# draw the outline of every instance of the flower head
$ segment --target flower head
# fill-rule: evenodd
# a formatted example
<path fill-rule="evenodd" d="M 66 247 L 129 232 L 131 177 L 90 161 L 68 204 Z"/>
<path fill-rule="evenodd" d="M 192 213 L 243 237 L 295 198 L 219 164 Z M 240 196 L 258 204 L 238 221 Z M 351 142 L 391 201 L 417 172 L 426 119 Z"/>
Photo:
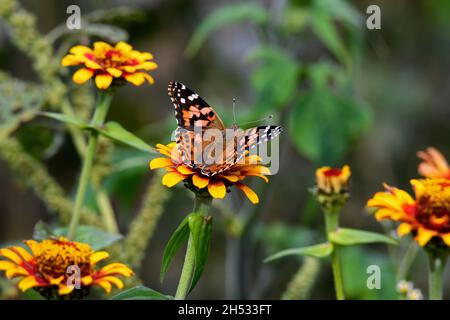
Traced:
<path fill-rule="evenodd" d="M 419 151 L 417 154 L 418 157 L 424 161 L 419 164 L 418 170 L 419 174 L 427 178 L 441 178 L 450 179 L 450 168 L 447 161 L 440 151 L 432 147 L 428 147 L 425 151 Z"/>
<path fill-rule="evenodd" d="M 0 257 L 6 258 L 0 261 L 0 270 L 5 271 L 7 278 L 21 277 L 18 286 L 21 291 L 25 291 L 31 288 L 35 288 L 43 295 L 49 298 L 55 296 L 82 296 L 88 293 L 90 287 L 96 285 L 102 287 L 108 294 L 111 290 L 112 284 L 119 288 L 123 288 L 123 283 L 117 276 L 129 277 L 133 275 L 132 270 L 122 263 L 112 263 L 96 270 L 96 263 L 109 257 L 108 253 L 104 251 L 95 251 L 87 244 L 70 241 L 62 237 L 58 239 L 47 239 L 40 242 L 29 240 L 24 241 L 30 250 L 27 250 L 20 246 L 0 249 Z M 78 277 L 80 287 L 77 287 L 76 279 L 73 278 L 74 273 Z"/>
<path fill-rule="evenodd" d="M 397 188 L 385 185 L 386 192 L 377 192 L 367 203 L 368 207 L 377 209 L 375 216 L 377 220 L 388 219 L 395 221 L 401 222 L 397 229 L 398 236 L 401 236 L 412 233 L 419 245 L 424 246 L 428 244 L 434 239 L 433 243 L 439 246 L 450 247 L 450 181 L 445 179 L 437 179 L 410 180 L 415 193 L 415 199 L 406 192 Z"/>
<path fill-rule="evenodd" d="M 61 62 L 62 66 L 72 66 L 83 65 L 84 67 L 76 71 L 73 76 L 73 81 L 78 84 L 84 83 L 94 76 L 96 88 L 104 90 L 110 87 L 113 82 L 119 83 L 125 80 L 137 86 L 141 85 L 146 79 L 150 84 L 154 84 L 154 79 L 145 71 L 150 71 L 157 68 L 157 64 L 152 61 L 153 57 L 150 53 L 133 50 L 132 46 L 124 42 L 119 42 L 113 48 L 110 44 L 103 42 L 95 42 L 92 49 L 88 47 L 80 45 L 76 45 L 70 49 L 70 53 L 63 58 Z"/>
<path fill-rule="evenodd" d="M 351 173 L 349 166 L 347 165 L 341 168 L 322 167 L 316 170 L 316 180 L 317 188 L 322 192 L 329 194 L 333 193 L 335 194 L 348 191 L 348 186 L 349 180 Z"/>
<path fill-rule="evenodd" d="M 321 205 L 324 210 L 338 209 L 342 207 L 348 199 L 349 195 L 348 189 L 351 172 L 349 166 L 346 164 L 343 168 L 322 167 L 316 170 L 316 188 L 314 189 L 314 193 L 317 200 Z"/>
<path fill-rule="evenodd" d="M 182 181 L 185 181 L 185 186 L 194 191 L 197 195 L 223 199 L 231 186 L 235 186 L 244 192 L 247 197 L 253 204 L 257 204 L 259 201 L 257 194 L 249 187 L 241 182 L 248 176 L 256 176 L 268 182 L 266 175 L 271 174 L 268 168 L 260 164 L 261 160 L 257 155 L 247 155 L 244 159 L 243 164 L 237 164 L 233 166 L 228 170 L 213 176 L 207 176 L 196 170 L 189 167 L 183 163 L 175 142 L 166 145 L 158 144 L 156 150 L 167 157 L 154 158 L 150 163 L 150 169 L 155 169 L 164 168 L 167 172 L 162 179 L 163 186 L 171 187 Z"/>

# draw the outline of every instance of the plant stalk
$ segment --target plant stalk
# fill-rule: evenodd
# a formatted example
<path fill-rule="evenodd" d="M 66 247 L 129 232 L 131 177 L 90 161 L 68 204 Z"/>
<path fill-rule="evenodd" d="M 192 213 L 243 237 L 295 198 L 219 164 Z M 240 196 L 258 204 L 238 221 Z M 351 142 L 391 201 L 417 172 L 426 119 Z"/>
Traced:
<path fill-rule="evenodd" d="M 180 278 L 175 297 L 176 300 L 185 300 L 189 292 L 191 285 L 194 270 L 195 266 L 195 250 L 191 233 L 189 238 L 181 275 Z M 194 201 L 194 207 L 193 212 L 199 213 L 204 215 L 208 214 L 212 202 L 212 198 L 206 198 L 196 197 Z"/>
<path fill-rule="evenodd" d="M 333 244 L 333 250 L 331 255 L 332 263 L 332 267 L 336 296 L 337 300 L 345 300 L 343 281 L 341 268 L 339 260 L 339 247 L 337 244 Z M 330 242 L 329 236 L 330 232 L 337 231 L 339 224 L 338 222 L 340 210 L 332 209 L 325 212 L 325 220 L 327 237 Z"/>
<path fill-rule="evenodd" d="M 445 268 L 447 260 L 446 254 L 438 253 L 431 251 L 429 254 L 429 300 L 443 300 L 443 275 Z"/>
<path fill-rule="evenodd" d="M 69 239 L 73 239 L 78 226 L 87 188 L 91 177 L 91 173 L 98 140 L 98 132 L 91 130 L 89 134 L 89 139 L 88 144 L 84 158 L 74 206 L 73 212 L 69 226 L 68 237 Z M 112 98 L 112 94 L 109 92 L 100 92 L 98 100 L 93 117 L 91 121 L 91 126 L 97 127 L 102 125 L 107 115 Z"/>

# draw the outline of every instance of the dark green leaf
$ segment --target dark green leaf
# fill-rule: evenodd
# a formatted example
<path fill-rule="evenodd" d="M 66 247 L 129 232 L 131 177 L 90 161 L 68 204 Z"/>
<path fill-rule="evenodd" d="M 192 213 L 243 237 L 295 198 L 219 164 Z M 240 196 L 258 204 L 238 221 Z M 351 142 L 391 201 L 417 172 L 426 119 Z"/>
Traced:
<path fill-rule="evenodd" d="M 288 249 L 277 253 L 265 259 L 264 262 L 269 262 L 283 257 L 295 255 L 308 256 L 319 258 L 327 257 L 332 253 L 333 249 L 332 245 L 329 242 L 316 245 L 305 247 Z"/>
<path fill-rule="evenodd" d="M 152 152 L 153 148 L 136 136 L 122 127 L 119 123 L 115 122 L 109 122 L 97 129 L 99 133 L 109 138 L 142 151 Z"/>
<path fill-rule="evenodd" d="M 297 63 L 280 50 L 265 47 L 255 50 L 246 58 L 250 61 L 257 61 L 261 63 L 252 75 L 252 84 L 256 93 L 256 108 L 259 113 L 266 114 L 276 108 L 281 108 L 286 107 L 291 100 L 295 92 L 300 68 Z"/>
<path fill-rule="evenodd" d="M 334 92 L 325 85 L 326 79 L 324 75 L 320 73 L 314 73 L 313 84 L 313 89 L 309 92 L 303 94 L 290 115 L 289 124 L 289 131 L 292 141 L 299 152 L 307 157 L 317 164 L 327 164 L 332 165 L 340 160 L 345 154 L 350 146 L 369 128 L 371 121 L 371 116 L 370 109 L 362 102 L 357 100 L 346 92 L 343 88 L 336 92 Z M 342 80 L 338 77 L 334 77 L 336 85 Z"/>
<path fill-rule="evenodd" d="M 148 288 L 144 286 L 137 286 L 132 288 L 131 288 L 120 293 L 112 297 L 111 296 L 111 300 L 173 300 L 173 297 L 169 295 L 165 295 L 152 289 Z"/>
<path fill-rule="evenodd" d="M 399 243 L 395 240 L 382 234 L 376 233 L 360 230 L 344 228 L 339 228 L 337 231 L 331 232 L 329 236 L 331 241 L 334 243 L 345 246 L 361 244 L 374 243 L 384 243 L 396 245 Z"/>
<path fill-rule="evenodd" d="M 112 234 L 98 228 L 91 226 L 79 226 L 75 232 L 74 241 L 85 243 L 89 244 L 94 250 L 99 250 L 109 246 L 119 240 L 122 239 L 122 235 L 118 234 Z M 67 236 L 67 228 L 58 228 L 53 230 L 53 236 Z"/>
<path fill-rule="evenodd" d="M 189 228 L 193 243 L 195 254 L 195 265 L 193 275 L 189 292 L 192 291 L 196 284 L 200 278 L 205 266 L 207 259 L 209 251 L 210 242 L 212 227 L 212 216 L 194 213 L 189 216 Z"/>
<path fill-rule="evenodd" d="M 171 237 L 166 246 L 163 255 L 163 259 L 160 274 L 160 278 L 161 282 L 163 281 L 168 268 L 174 256 L 180 248 L 182 244 L 188 240 L 190 231 L 189 230 L 189 216 L 187 216 L 180 224 L 176 230 Z"/>
<path fill-rule="evenodd" d="M 211 34 L 218 29 L 224 26 L 238 23 L 242 21 L 251 21 L 257 24 L 262 24 L 266 23 L 268 16 L 266 10 L 262 7 L 254 3 L 242 3 L 238 4 L 233 4 L 222 7 L 214 12 L 201 22 L 200 26 L 195 31 L 187 47 L 186 51 L 188 55 L 192 56 L 196 54 L 207 38 Z"/>

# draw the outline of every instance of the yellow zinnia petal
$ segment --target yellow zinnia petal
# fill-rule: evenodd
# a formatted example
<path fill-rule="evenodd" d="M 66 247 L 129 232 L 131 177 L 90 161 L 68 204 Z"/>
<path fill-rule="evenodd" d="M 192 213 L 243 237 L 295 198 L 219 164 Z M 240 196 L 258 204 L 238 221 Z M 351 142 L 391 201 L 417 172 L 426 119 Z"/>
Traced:
<path fill-rule="evenodd" d="M 142 72 L 135 72 L 137 73 L 128 74 L 124 76 L 127 81 L 137 86 L 143 85 L 141 84 L 144 83 L 145 80 L 144 75 Z"/>
<path fill-rule="evenodd" d="M 13 268 L 9 268 L 11 269 L 6 270 L 6 277 L 10 279 L 11 278 L 18 276 L 27 276 L 31 274 L 27 271 L 27 270 L 20 266 L 16 266 Z"/>
<path fill-rule="evenodd" d="M 420 227 L 418 230 L 416 238 L 415 238 L 419 245 L 423 247 L 424 246 L 436 235 L 436 232 Z"/>
<path fill-rule="evenodd" d="M 98 281 L 97 281 L 94 283 L 102 287 L 105 291 L 105 292 L 109 294 L 111 291 L 112 287 L 110 283 L 110 282 L 102 280 Z"/>
<path fill-rule="evenodd" d="M 63 59 L 61 61 L 61 65 L 66 67 L 69 66 L 73 66 L 78 65 L 82 63 L 82 60 L 78 57 L 74 55 L 70 54 L 63 57 Z"/>
<path fill-rule="evenodd" d="M 109 253 L 105 251 L 99 251 L 94 253 L 89 257 L 91 265 L 94 265 L 100 261 L 105 259 L 109 257 Z"/>
<path fill-rule="evenodd" d="M 446 234 L 441 235 L 441 237 L 445 244 L 450 247 L 450 233 L 446 233 Z"/>
<path fill-rule="evenodd" d="M 83 56 L 88 53 L 92 53 L 92 49 L 91 49 L 88 47 L 82 45 L 79 45 L 72 47 L 69 52 L 76 55 L 83 55 Z"/>
<path fill-rule="evenodd" d="M 194 173 L 194 171 L 188 167 L 183 165 L 179 165 L 177 168 L 177 171 L 184 175 L 190 175 Z"/>
<path fill-rule="evenodd" d="M 209 181 L 210 180 L 206 177 L 202 176 L 198 174 L 196 174 L 192 176 L 192 182 L 194 185 L 195 186 L 200 189 L 204 188 L 208 185 Z"/>
<path fill-rule="evenodd" d="M 122 41 L 121 41 L 116 44 L 115 49 L 121 52 L 122 54 L 127 55 L 128 55 L 128 53 L 132 51 L 132 46 Z"/>
<path fill-rule="evenodd" d="M 83 68 L 78 70 L 74 73 L 72 78 L 74 82 L 78 84 L 82 84 L 89 80 L 93 75 L 94 74 L 93 70 L 85 68 Z"/>
<path fill-rule="evenodd" d="M 97 88 L 103 90 L 107 89 L 111 85 L 113 78 L 111 75 L 107 74 L 100 74 L 95 77 L 95 81 Z"/>
<path fill-rule="evenodd" d="M 253 204 L 257 204 L 259 203 L 259 199 L 257 194 L 249 187 L 246 185 L 239 182 L 234 185 L 237 187 L 244 192 L 244 193 L 247 197 Z"/>
<path fill-rule="evenodd" d="M 146 61 L 136 66 L 136 69 L 142 69 L 148 71 L 154 70 L 158 68 L 158 65 L 154 62 Z"/>
<path fill-rule="evenodd" d="M 21 264 L 22 262 L 22 260 L 19 255 L 10 248 L 6 248 L 4 249 L 0 249 L 0 256 L 3 256 L 7 258 L 17 264 Z"/>
<path fill-rule="evenodd" d="M 102 54 L 107 51 L 113 49 L 112 46 L 105 42 L 99 41 L 98 41 L 94 43 L 93 48 L 94 46 L 94 51 L 96 55 L 98 54 Z"/>
<path fill-rule="evenodd" d="M 24 278 L 18 283 L 19 290 L 20 289 L 23 293 L 24 292 L 29 289 L 34 287 L 39 286 L 39 283 L 34 276 L 29 276 Z"/>
<path fill-rule="evenodd" d="M 397 234 L 400 236 L 403 236 L 409 234 L 412 230 L 412 226 L 408 223 L 402 223 L 398 226 L 397 230 Z"/>
<path fill-rule="evenodd" d="M 174 165 L 170 158 L 155 158 L 151 160 L 149 166 L 151 170 L 156 169 L 168 167 Z"/>
<path fill-rule="evenodd" d="M 220 181 L 216 181 L 210 180 L 208 186 L 208 190 L 212 197 L 221 199 L 225 197 L 226 193 L 226 188 L 223 182 L 219 180 Z"/>
<path fill-rule="evenodd" d="M 122 75 L 122 71 L 116 68 L 107 68 L 108 73 L 112 75 L 112 76 L 117 78 L 121 76 Z"/>
<path fill-rule="evenodd" d="M 170 188 L 182 181 L 187 177 L 177 172 L 169 172 L 164 175 L 162 179 L 162 184 Z"/>
<path fill-rule="evenodd" d="M 59 285 L 58 294 L 61 296 L 69 294 L 75 289 L 75 286 L 68 286 L 64 284 L 61 284 Z"/>
<path fill-rule="evenodd" d="M 113 284 L 118 288 L 120 289 L 123 288 L 124 285 L 122 281 L 118 278 L 113 276 L 108 276 L 100 279 L 100 281 L 107 281 Z"/>

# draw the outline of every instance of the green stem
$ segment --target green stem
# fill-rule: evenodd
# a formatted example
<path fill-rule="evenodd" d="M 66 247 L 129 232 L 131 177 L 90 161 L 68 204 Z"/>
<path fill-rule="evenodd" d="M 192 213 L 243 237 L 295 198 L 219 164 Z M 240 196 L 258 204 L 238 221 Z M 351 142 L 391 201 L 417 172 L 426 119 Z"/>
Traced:
<path fill-rule="evenodd" d="M 333 251 L 331 255 L 332 263 L 332 267 L 336 297 L 339 300 L 345 300 L 344 289 L 343 282 L 342 273 L 339 260 L 339 246 L 333 243 Z M 335 210 L 331 210 L 325 211 L 325 220 L 327 237 L 329 241 L 329 236 L 330 232 L 336 231 L 338 227 L 339 210 L 333 209 Z"/>
<path fill-rule="evenodd" d="M 90 179 L 96 149 L 98 140 L 98 132 L 92 130 L 89 134 L 89 140 L 84 159 L 77 191 L 74 208 L 70 223 L 69 225 L 68 238 L 72 240 L 74 236 L 79 223 L 81 211 L 83 206 L 85 195 Z M 106 117 L 112 97 L 111 92 L 101 92 L 99 97 L 91 123 L 92 126 L 97 127 L 102 125 Z"/>
<path fill-rule="evenodd" d="M 190 235 L 189 238 L 186 252 L 181 275 L 180 278 L 175 297 L 176 300 L 184 300 L 187 296 L 189 292 L 191 285 L 193 274 L 195 267 L 195 249 L 193 244 L 192 235 Z M 193 212 L 200 213 L 206 215 L 209 211 L 212 202 L 212 198 L 206 198 L 196 197 L 194 201 L 194 205 Z"/>
<path fill-rule="evenodd" d="M 407 277 L 410 269 L 417 255 L 419 247 L 415 241 L 412 241 L 410 245 L 406 251 L 401 261 L 397 274 L 397 281 L 406 280 Z"/>
<path fill-rule="evenodd" d="M 443 300 L 443 271 L 444 273 L 447 257 L 445 254 L 441 254 L 431 251 L 429 254 L 429 300 Z"/>

